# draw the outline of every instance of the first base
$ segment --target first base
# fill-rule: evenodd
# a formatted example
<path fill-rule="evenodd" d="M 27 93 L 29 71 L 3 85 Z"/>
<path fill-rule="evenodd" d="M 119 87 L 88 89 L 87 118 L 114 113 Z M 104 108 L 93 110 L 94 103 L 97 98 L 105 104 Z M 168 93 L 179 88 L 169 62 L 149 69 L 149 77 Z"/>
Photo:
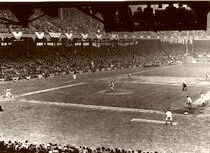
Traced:
<path fill-rule="evenodd" d="M 165 124 L 167 122 L 163 121 L 155 120 L 141 119 L 137 118 L 134 118 L 130 120 L 133 122 L 138 122 L 151 123 L 161 124 Z M 173 122 L 173 125 L 178 125 L 178 122 Z"/>

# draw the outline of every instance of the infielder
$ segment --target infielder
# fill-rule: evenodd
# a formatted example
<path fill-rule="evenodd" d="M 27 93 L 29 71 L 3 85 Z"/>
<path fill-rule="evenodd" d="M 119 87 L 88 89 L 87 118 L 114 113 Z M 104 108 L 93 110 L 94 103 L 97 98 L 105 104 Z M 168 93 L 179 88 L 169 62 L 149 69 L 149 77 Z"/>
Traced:
<path fill-rule="evenodd" d="M 165 123 L 167 126 L 169 120 L 171 126 L 173 123 L 173 116 L 171 111 L 167 110 L 165 114 L 166 114 L 166 120 L 165 118 L 166 123 Z"/>

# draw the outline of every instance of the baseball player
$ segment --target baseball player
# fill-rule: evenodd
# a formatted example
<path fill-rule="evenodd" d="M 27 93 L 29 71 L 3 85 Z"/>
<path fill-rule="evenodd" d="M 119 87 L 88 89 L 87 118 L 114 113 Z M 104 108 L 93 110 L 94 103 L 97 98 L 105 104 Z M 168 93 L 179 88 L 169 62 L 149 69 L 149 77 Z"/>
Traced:
<path fill-rule="evenodd" d="M 187 96 L 186 99 L 186 103 L 189 109 L 192 109 L 192 101 L 191 97 Z"/>
<path fill-rule="evenodd" d="M 167 110 L 165 114 L 166 114 L 166 120 L 165 118 L 166 123 L 165 124 L 167 125 L 169 121 L 171 126 L 173 123 L 173 116 L 171 111 Z"/>

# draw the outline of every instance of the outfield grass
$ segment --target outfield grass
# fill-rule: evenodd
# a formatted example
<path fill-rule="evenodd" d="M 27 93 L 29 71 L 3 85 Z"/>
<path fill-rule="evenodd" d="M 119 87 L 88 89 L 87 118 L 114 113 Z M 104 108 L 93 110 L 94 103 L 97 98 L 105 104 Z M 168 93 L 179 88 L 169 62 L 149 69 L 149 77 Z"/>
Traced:
<path fill-rule="evenodd" d="M 153 76 L 163 76 L 180 77 L 200 77 L 204 78 L 206 74 L 210 75 L 210 68 L 209 70 L 210 64 L 184 64 L 182 65 L 176 66 L 172 68 L 162 69 L 155 71 L 151 71 L 143 73 L 138 74 L 136 75 Z"/>

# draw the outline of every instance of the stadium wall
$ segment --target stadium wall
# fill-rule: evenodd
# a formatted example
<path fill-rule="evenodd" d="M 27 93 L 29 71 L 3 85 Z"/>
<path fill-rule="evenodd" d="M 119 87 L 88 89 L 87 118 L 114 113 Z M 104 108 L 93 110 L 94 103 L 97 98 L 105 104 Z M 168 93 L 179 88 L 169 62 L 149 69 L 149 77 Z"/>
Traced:
<path fill-rule="evenodd" d="M 158 52 L 160 49 L 161 43 L 160 39 L 141 39 L 137 41 L 139 42 L 135 45 L 134 49 L 135 47 L 135 53 L 139 54 L 143 53 L 147 53 Z"/>
<path fill-rule="evenodd" d="M 210 40 L 204 39 L 200 40 L 194 40 L 193 43 L 193 49 L 194 53 L 199 52 L 210 52 Z"/>

